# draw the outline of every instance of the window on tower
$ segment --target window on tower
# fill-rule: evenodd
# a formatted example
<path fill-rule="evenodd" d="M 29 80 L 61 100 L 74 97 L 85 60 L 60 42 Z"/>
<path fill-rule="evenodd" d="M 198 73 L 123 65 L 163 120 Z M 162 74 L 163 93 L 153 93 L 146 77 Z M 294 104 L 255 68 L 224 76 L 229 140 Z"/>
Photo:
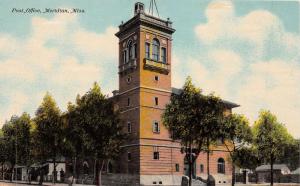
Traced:
<path fill-rule="evenodd" d="M 153 159 L 158 160 L 159 160 L 159 152 L 153 152 Z"/>
<path fill-rule="evenodd" d="M 159 41 L 157 39 L 153 39 L 152 46 L 152 59 L 156 61 L 159 61 L 159 57 L 160 47 Z"/>
<path fill-rule="evenodd" d="M 161 59 L 163 63 L 166 63 L 167 62 L 166 55 L 166 48 L 161 48 Z"/>
<path fill-rule="evenodd" d="M 129 152 L 128 151 L 127 156 L 128 161 L 131 161 L 131 153 Z"/>
<path fill-rule="evenodd" d="M 130 106 L 130 98 L 127 98 L 127 106 Z"/>
<path fill-rule="evenodd" d="M 132 129 L 132 127 L 131 122 L 127 122 L 127 132 L 130 133 L 131 133 Z"/>
<path fill-rule="evenodd" d="M 155 106 L 158 106 L 158 97 L 155 97 L 154 102 L 155 100 Z"/>
<path fill-rule="evenodd" d="M 153 146 L 153 159 L 158 160 L 159 160 L 159 150 L 157 146 Z"/>
<path fill-rule="evenodd" d="M 126 58 L 127 56 L 127 51 L 125 49 L 123 52 L 123 63 L 125 64 L 127 60 Z"/>
<path fill-rule="evenodd" d="M 146 59 L 149 59 L 150 57 L 150 44 L 149 43 L 145 43 L 145 55 Z"/>
<path fill-rule="evenodd" d="M 128 56 L 129 54 L 129 60 L 128 58 L 127 62 L 131 59 L 133 59 L 133 50 L 134 52 L 133 48 L 132 41 L 129 41 L 128 44 L 127 49 L 128 47 L 128 54 L 129 52 Z"/>
<path fill-rule="evenodd" d="M 137 44 L 135 42 L 134 47 L 134 58 L 137 58 Z"/>
<path fill-rule="evenodd" d="M 159 122 L 158 121 L 154 121 L 153 124 L 153 132 L 155 133 L 159 133 L 160 131 Z"/>

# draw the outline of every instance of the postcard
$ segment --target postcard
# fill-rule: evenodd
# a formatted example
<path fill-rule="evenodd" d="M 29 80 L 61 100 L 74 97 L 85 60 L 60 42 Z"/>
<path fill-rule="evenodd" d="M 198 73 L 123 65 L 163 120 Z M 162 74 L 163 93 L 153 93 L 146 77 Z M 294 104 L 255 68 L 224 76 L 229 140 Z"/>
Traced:
<path fill-rule="evenodd" d="M 42 1 L 0 0 L 0 185 L 12 185 L 16 183 L 47 185 L 61 184 L 78 185 L 206 185 L 271 184 L 287 183 L 295 185 L 300 184 L 300 44 L 300 1 L 250 0 L 115 0 L 46 0 Z"/>

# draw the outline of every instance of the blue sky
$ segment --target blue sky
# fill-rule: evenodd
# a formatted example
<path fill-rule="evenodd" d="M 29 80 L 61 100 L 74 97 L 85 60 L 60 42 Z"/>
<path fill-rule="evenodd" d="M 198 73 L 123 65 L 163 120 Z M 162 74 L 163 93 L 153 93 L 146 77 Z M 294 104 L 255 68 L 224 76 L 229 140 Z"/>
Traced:
<path fill-rule="evenodd" d="M 187 75 L 191 75 L 195 83 L 208 93 L 213 91 L 223 98 L 237 103 L 242 106 L 234 111 L 248 116 L 252 124 L 256 119 L 260 109 L 269 109 L 278 116 L 279 121 L 283 122 L 295 137 L 300 137 L 299 117 L 300 109 L 300 68 L 299 45 L 300 41 L 299 28 L 299 1 L 213 1 L 187 0 L 183 1 L 165 0 L 157 0 L 159 12 L 162 18 L 170 17 L 176 30 L 173 37 L 172 84 L 176 87 L 181 87 Z M 68 101 L 73 101 L 78 93 L 83 94 L 89 89 L 94 81 L 99 82 L 104 92 L 108 93 L 117 88 L 117 39 L 114 35 L 121 21 L 125 21 L 133 16 L 133 6 L 136 1 L 132 0 L 93 0 L 87 1 L 79 0 L 75 1 L 51 0 L 38 1 L 32 0 L 1 0 L 0 6 L 0 124 L 14 114 L 20 114 L 25 111 L 33 115 L 46 91 L 50 92 L 56 99 L 61 109 L 65 110 Z M 77 8 L 84 9 L 86 13 L 69 15 L 63 14 L 19 14 L 10 12 L 14 8 Z M 151 1 L 144 1 L 147 10 Z"/>

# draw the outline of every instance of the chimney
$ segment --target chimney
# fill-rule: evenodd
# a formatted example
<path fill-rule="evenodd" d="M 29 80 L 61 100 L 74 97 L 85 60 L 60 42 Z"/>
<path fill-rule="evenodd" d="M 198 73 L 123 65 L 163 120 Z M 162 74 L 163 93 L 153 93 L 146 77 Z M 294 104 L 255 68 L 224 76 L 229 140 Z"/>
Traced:
<path fill-rule="evenodd" d="M 144 13 L 144 4 L 140 2 L 136 2 L 138 3 L 135 3 L 134 15 L 136 15 L 140 13 Z"/>

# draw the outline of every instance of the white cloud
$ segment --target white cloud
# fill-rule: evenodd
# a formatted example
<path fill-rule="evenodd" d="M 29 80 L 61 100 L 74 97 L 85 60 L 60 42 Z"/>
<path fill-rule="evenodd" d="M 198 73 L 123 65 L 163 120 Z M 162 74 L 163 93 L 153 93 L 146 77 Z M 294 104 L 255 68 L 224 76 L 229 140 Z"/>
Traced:
<path fill-rule="evenodd" d="M 195 29 L 196 34 L 200 40 L 206 43 L 210 43 L 218 41 L 220 39 L 239 39 L 254 42 L 257 44 L 265 41 L 264 40 L 270 33 L 274 33 L 275 28 L 278 32 L 282 30 L 282 26 L 279 19 L 276 16 L 269 12 L 264 10 L 257 10 L 253 11 L 246 15 L 242 17 L 236 17 L 234 14 L 234 4 L 230 1 L 215 1 L 208 5 L 206 11 L 207 23 L 198 25 Z"/>
<path fill-rule="evenodd" d="M 9 120 L 12 115 L 20 115 L 24 112 L 25 106 L 28 103 L 29 99 L 28 95 L 24 94 L 21 92 L 14 92 L 16 93 L 11 93 L 9 98 L 10 102 L 8 107 L 6 107 L 4 112 L 0 116 L 1 121 Z"/>
<path fill-rule="evenodd" d="M 115 35 L 113 34 L 117 32 L 117 29 L 113 27 L 108 27 L 103 34 L 99 34 L 91 32 L 87 32 L 87 31 L 82 29 L 75 33 L 72 37 L 72 39 L 74 43 L 74 48 L 86 56 L 96 56 L 103 57 L 116 56 L 118 51 L 117 39 Z"/>
<path fill-rule="evenodd" d="M 188 75 L 190 75 L 194 81 L 195 84 L 203 89 L 204 93 L 214 92 L 218 95 L 226 98 L 230 98 L 230 93 L 226 87 L 229 87 L 232 79 L 233 78 L 238 76 L 242 69 L 242 60 L 239 55 L 232 51 L 224 50 L 213 50 L 204 58 L 191 57 L 184 60 L 180 59 L 176 56 L 176 64 L 175 69 L 181 69 L 175 71 L 173 79 L 173 85 L 176 87 L 180 87 L 184 82 L 184 78 Z M 184 65 L 183 62 L 187 64 L 189 65 Z M 180 72 L 185 70 L 185 73 Z"/>
<path fill-rule="evenodd" d="M 295 136 L 299 136 L 299 122 L 300 100 L 300 89 L 299 85 L 300 77 L 300 69 L 299 65 L 293 64 L 283 61 L 277 60 L 273 61 L 261 62 L 251 65 L 251 75 L 247 77 L 246 83 L 240 88 L 239 94 L 238 101 L 243 103 L 242 107 L 239 108 L 238 111 L 247 114 L 251 115 L 252 122 L 258 115 L 258 111 L 262 108 L 268 109 L 277 115 L 279 120 L 286 125 L 291 133 Z"/>
<path fill-rule="evenodd" d="M 32 82 L 34 79 L 35 78 L 33 74 L 35 73 L 29 67 L 29 66 L 23 63 L 21 64 L 15 59 L 9 59 L 1 63 L 0 64 L 0 70 L 1 78 L 4 79 L 8 80 L 13 78 L 16 79 L 28 81 Z"/>
<path fill-rule="evenodd" d="M 199 25 L 195 28 L 196 34 L 201 40 L 207 44 L 207 43 L 215 41 L 221 36 L 225 33 L 224 30 L 228 29 L 229 31 L 230 27 L 223 27 L 225 22 L 228 24 L 232 24 L 232 20 L 234 15 L 233 8 L 233 4 L 229 1 L 215 1 L 211 3 L 210 3 L 207 8 L 205 12 L 206 16 L 208 20 L 207 24 L 203 24 Z M 229 26 L 231 25 L 227 25 L 225 26 Z"/>
<path fill-rule="evenodd" d="M 286 31 L 281 21 L 277 16 L 266 10 L 254 10 L 243 16 L 236 16 L 233 1 L 220 1 L 214 1 L 207 6 L 206 13 L 207 22 L 198 24 L 194 30 L 197 37 L 203 48 L 199 49 L 199 53 L 188 58 L 177 55 L 177 64 L 184 63 L 189 65 L 180 64 L 181 70 L 186 72 L 184 73 L 175 70 L 175 81 L 187 75 L 191 75 L 196 84 L 208 92 L 214 91 L 223 98 L 241 104 L 240 108 L 235 109 L 236 112 L 242 113 L 249 117 L 252 122 L 257 119 L 258 113 L 260 109 L 269 109 L 278 116 L 279 121 L 285 124 L 290 132 L 296 137 L 300 137 L 299 117 L 300 109 L 300 88 L 299 84 L 300 80 L 300 38 L 299 34 L 291 33 Z"/>
<path fill-rule="evenodd" d="M 117 29 L 111 26 L 107 28 L 101 33 L 90 31 L 81 26 L 76 15 L 59 15 L 50 18 L 33 17 L 31 23 L 31 32 L 27 38 L 23 39 L 14 38 L 11 34 L 0 33 L 0 89 L 5 91 L 1 91 L 0 98 L 2 100 L 0 110 L 1 114 L 0 123 L 7 119 L 12 115 L 25 111 L 33 113 L 40 103 L 42 98 L 46 91 L 49 91 L 54 97 L 62 109 L 65 109 L 68 101 L 73 101 L 78 93 L 83 94 L 91 87 L 94 81 L 100 82 L 105 93 L 113 88 L 116 88 L 114 83 L 107 84 L 105 77 L 109 76 L 112 81 L 117 78 L 112 76 L 107 69 L 115 69 L 115 76 L 117 76 L 117 48 L 118 46 L 117 39 L 114 35 Z"/>

